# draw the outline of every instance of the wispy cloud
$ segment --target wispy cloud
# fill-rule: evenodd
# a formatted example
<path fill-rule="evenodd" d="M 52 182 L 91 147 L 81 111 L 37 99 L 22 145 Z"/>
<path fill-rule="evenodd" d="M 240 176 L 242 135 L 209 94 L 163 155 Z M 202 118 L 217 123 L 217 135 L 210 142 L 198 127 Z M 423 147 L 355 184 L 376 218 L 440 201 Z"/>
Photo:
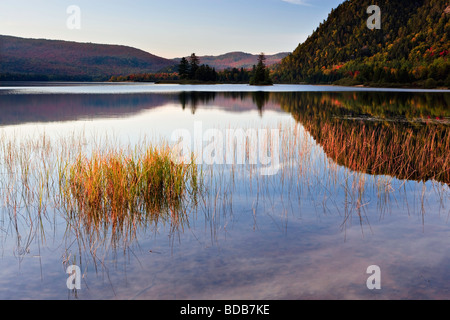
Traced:
<path fill-rule="evenodd" d="M 301 5 L 308 6 L 310 5 L 307 0 L 282 0 L 282 1 L 293 4 L 297 5 Z"/>

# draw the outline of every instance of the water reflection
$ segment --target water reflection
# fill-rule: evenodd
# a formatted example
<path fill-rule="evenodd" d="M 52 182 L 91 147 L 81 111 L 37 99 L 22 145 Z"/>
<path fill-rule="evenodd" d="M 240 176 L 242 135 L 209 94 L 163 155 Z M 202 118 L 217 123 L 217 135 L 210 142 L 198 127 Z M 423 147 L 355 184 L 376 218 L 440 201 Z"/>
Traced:
<path fill-rule="evenodd" d="M 369 293 L 359 288 L 358 275 L 375 259 L 384 263 L 383 268 L 395 269 L 397 274 L 405 274 L 397 264 L 418 263 L 420 272 L 437 283 L 448 283 L 448 275 L 435 266 L 441 262 L 448 268 L 448 253 L 441 248 L 431 260 L 423 258 L 425 254 L 443 247 L 448 239 L 449 191 L 450 110 L 448 94 L 434 93 L 315 92 L 172 92 L 146 94 L 0 95 L 1 123 L 5 128 L 23 123 L 66 121 L 137 116 L 144 111 L 176 106 L 180 113 L 187 109 L 195 119 L 205 110 L 213 111 L 218 120 L 209 126 L 226 126 L 234 124 L 222 123 L 223 115 L 257 111 L 251 116 L 258 129 L 264 126 L 260 118 L 271 111 L 286 115 L 286 120 L 271 127 L 279 130 L 281 171 L 273 176 L 260 176 L 256 167 L 248 162 L 242 165 L 203 165 L 200 169 L 204 188 L 195 204 L 184 206 L 182 216 L 166 214 L 157 219 L 144 215 L 119 225 L 112 219 L 99 219 L 94 224 L 74 206 L 67 206 L 61 193 L 61 174 L 82 152 L 89 160 L 91 146 L 118 147 L 114 141 L 93 143 L 86 135 L 65 137 L 60 140 L 47 140 L 45 136 L 29 140 L 17 140 L 3 135 L 0 151 L 2 182 L 1 240 L 6 253 L 12 248 L 21 263 L 34 256 L 39 256 L 41 277 L 37 279 L 24 278 L 32 283 L 24 294 L 17 291 L 12 295 L 28 297 L 39 289 L 39 281 L 61 283 L 62 288 L 45 290 L 47 297 L 61 297 L 66 278 L 63 269 L 70 264 L 80 265 L 85 275 L 85 289 L 77 293 L 79 298 L 257 298 L 302 298 L 367 297 Z M 5 288 L 12 286 L 8 277 L 17 281 L 13 259 L 6 255 L 2 262 L 9 267 L 1 278 Z M 386 283 L 400 283 L 406 289 L 387 293 L 391 297 L 409 297 L 407 280 L 399 280 L 386 276 Z M 433 286 L 415 294 L 445 298 L 447 287 Z M 422 239 L 420 250 L 411 257 L 407 244 Z M 108 280 L 100 285 L 93 275 L 98 273 Z M 173 119 L 173 113 L 164 115 L 167 123 Z M 427 263 L 433 263 L 432 271 L 424 271 Z M 411 274 L 417 275 L 417 271 L 408 269 Z M 247 129 L 255 125 L 249 121 Z"/>
<path fill-rule="evenodd" d="M 279 110 L 278 106 L 273 104 L 268 105 L 270 93 L 264 92 L 218 93 L 212 92 L 183 92 L 178 93 L 130 94 L 73 94 L 69 95 L 63 94 L 7 94 L 0 92 L 0 126 L 6 126 L 30 123 L 45 123 L 82 120 L 86 119 L 119 118 L 138 114 L 141 112 L 175 104 L 180 105 L 182 110 L 189 109 L 194 115 L 198 107 L 213 105 L 217 108 L 235 112 L 242 112 L 254 110 L 255 104 L 260 113 L 267 104 L 268 110 Z"/>
<path fill-rule="evenodd" d="M 284 94 L 278 98 L 283 109 L 292 113 L 295 119 L 300 122 L 323 148 L 327 156 L 339 164 L 355 171 L 376 175 L 389 175 L 400 179 L 424 181 L 433 180 L 450 184 L 450 109 L 449 95 L 416 94 L 412 96 L 408 94 L 364 93 L 355 93 L 297 94 Z"/>

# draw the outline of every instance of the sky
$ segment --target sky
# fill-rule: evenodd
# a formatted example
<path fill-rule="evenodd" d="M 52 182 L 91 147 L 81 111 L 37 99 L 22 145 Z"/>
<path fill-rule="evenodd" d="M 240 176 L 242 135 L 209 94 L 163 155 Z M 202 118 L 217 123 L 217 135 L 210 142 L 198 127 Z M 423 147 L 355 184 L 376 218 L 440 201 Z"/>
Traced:
<path fill-rule="evenodd" d="M 313 32 L 332 10 L 345 0 L 127 0 L 0 0 L 0 34 L 29 38 L 39 38 L 83 42 L 126 45 L 140 49 L 165 58 L 172 58 L 188 56 L 192 53 L 199 55 L 217 55 L 235 51 L 241 51 L 256 54 L 262 52 L 269 54 L 281 52 L 291 52 Z M 79 12 L 68 10 L 70 5 L 79 8 Z"/>

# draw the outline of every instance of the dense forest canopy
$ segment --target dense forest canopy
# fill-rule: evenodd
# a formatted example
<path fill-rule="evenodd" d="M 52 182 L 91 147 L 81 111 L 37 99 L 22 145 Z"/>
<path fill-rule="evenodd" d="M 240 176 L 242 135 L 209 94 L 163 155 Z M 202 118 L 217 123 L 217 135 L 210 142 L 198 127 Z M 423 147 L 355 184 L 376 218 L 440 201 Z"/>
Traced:
<path fill-rule="evenodd" d="M 151 54 L 141 50 L 126 46 L 97 44 L 55 40 L 35 39 L 27 39 L 0 35 L 0 80 L 40 80 L 45 81 L 49 80 L 68 81 L 100 81 L 107 80 L 112 76 L 124 76 L 134 73 L 150 73 L 157 72 L 161 69 L 172 65 L 172 61 Z"/>
<path fill-rule="evenodd" d="M 347 0 L 331 12 L 328 17 L 305 42 L 300 45 L 277 66 L 274 79 L 279 82 L 296 83 L 302 82 L 315 83 L 323 83 L 385 85 L 394 84 L 416 85 L 425 87 L 450 86 L 450 63 L 448 59 L 450 48 L 450 13 L 448 0 L 415 0 L 411 1 L 395 0 L 365 0 L 359 1 Z M 367 23 L 370 17 L 366 8 L 374 4 L 380 8 L 381 29 L 369 29 Z"/>

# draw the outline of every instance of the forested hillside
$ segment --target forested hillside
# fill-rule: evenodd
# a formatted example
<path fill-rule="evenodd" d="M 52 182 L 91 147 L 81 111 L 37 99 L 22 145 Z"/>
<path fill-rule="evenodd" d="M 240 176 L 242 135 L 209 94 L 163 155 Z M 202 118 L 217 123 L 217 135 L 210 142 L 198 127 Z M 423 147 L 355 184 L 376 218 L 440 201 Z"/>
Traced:
<path fill-rule="evenodd" d="M 100 80 L 107 80 L 112 76 L 126 75 L 141 72 L 156 72 L 174 63 L 170 60 L 162 58 L 137 49 L 125 46 L 74 42 L 38 39 L 27 39 L 0 35 L 0 80 L 81 80 L 85 81 Z"/>
<path fill-rule="evenodd" d="M 450 40 L 450 13 L 448 0 L 360 0 L 356 1 L 350 0 L 344 2 L 330 13 L 328 17 L 305 42 L 299 45 L 294 52 L 281 61 L 274 75 L 276 81 L 280 82 L 297 83 L 302 82 L 315 83 L 359 84 L 374 85 L 409 85 L 425 87 L 450 86 L 450 64 L 449 60 Z M 371 5 L 379 6 L 381 14 L 381 29 L 369 29 L 367 23 L 370 16 L 366 9 Z"/>

